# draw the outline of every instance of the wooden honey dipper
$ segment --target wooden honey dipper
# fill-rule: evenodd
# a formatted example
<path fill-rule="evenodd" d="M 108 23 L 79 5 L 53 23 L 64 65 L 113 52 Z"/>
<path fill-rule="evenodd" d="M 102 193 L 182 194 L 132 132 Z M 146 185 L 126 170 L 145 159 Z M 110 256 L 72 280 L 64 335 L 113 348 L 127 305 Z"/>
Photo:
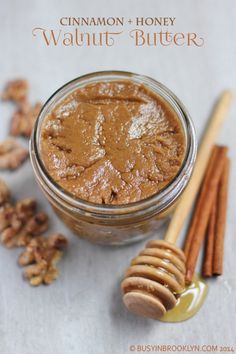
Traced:
<path fill-rule="evenodd" d="M 189 183 L 181 199 L 176 208 L 166 233 L 165 240 L 153 240 L 148 242 L 145 249 L 141 251 L 137 257 L 132 260 L 130 265 L 125 274 L 125 278 L 122 282 L 121 286 L 123 293 L 123 301 L 128 310 L 138 315 L 155 319 L 161 318 L 165 313 L 176 305 L 177 297 L 185 289 L 185 256 L 182 250 L 175 245 L 180 232 L 185 221 L 190 211 L 201 184 L 208 162 L 213 145 L 231 104 L 233 96 L 230 91 L 224 91 L 216 105 L 201 143 L 193 173 Z"/>

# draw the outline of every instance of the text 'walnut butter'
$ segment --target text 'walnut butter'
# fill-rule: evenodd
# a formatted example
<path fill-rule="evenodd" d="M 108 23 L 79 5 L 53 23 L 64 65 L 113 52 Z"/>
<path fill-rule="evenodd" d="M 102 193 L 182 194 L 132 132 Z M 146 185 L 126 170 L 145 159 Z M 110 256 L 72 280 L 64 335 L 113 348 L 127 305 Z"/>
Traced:
<path fill-rule="evenodd" d="M 170 183 L 180 170 L 185 154 L 186 145 L 184 131 L 177 115 L 166 101 L 143 85 L 128 80 L 107 82 L 103 81 L 87 85 L 74 91 L 57 105 L 48 115 L 43 123 L 40 145 L 43 162 L 51 178 L 65 190 L 75 196 L 90 202 L 102 204 L 126 204 L 139 201 L 153 195 L 161 190 Z"/>

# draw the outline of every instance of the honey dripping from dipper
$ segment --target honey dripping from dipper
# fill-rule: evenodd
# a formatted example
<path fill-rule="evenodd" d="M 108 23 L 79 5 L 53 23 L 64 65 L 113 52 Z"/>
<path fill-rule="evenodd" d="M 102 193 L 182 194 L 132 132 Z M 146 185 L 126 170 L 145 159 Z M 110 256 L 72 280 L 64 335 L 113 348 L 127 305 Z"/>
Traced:
<path fill-rule="evenodd" d="M 191 284 L 185 288 L 185 289 L 180 295 L 177 300 L 176 304 L 174 308 L 166 312 L 166 313 L 163 317 L 159 319 L 162 322 L 181 322 L 189 319 L 195 315 L 200 309 L 204 303 L 208 292 L 208 286 L 199 275 L 195 275 Z"/>
<path fill-rule="evenodd" d="M 126 270 L 125 278 L 121 285 L 123 292 L 123 300 L 126 306 L 129 310 L 137 315 L 147 317 L 165 322 L 180 322 L 188 319 L 195 315 L 203 304 L 207 294 L 207 287 L 203 281 L 196 276 L 190 286 L 185 287 L 185 257 L 183 252 L 179 248 L 172 244 L 163 240 L 154 240 L 148 242 L 145 249 L 135 258 L 132 261 L 130 267 Z"/>

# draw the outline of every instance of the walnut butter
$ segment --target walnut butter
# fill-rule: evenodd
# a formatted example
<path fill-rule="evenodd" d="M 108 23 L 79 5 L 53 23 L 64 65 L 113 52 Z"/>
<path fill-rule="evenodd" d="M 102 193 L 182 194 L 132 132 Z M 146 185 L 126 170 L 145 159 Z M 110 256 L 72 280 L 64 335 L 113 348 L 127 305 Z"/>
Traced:
<path fill-rule="evenodd" d="M 76 197 L 93 203 L 122 205 L 143 200 L 162 190 L 169 184 L 179 172 L 186 153 L 186 141 L 182 125 L 176 112 L 166 101 L 143 84 L 136 83 L 130 80 L 116 80 L 111 82 L 101 81 L 88 84 L 76 89 L 56 105 L 47 115 L 43 122 L 40 142 L 42 159 L 49 174 L 54 181 L 67 192 Z"/>
<path fill-rule="evenodd" d="M 67 83 L 55 92 L 44 105 L 35 124 L 30 143 L 30 157 L 36 180 L 59 218 L 77 235 L 90 241 L 103 244 L 115 245 L 126 244 L 152 236 L 156 238 L 158 229 L 171 213 L 187 185 L 193 169 L 196 155 L 196 141 L 194 128 L 190 117 L 182 103 L 168 88 L 151 78 L 133 73 L 120 71 L 105 71 L 91 73 L 77 78 Z"/>

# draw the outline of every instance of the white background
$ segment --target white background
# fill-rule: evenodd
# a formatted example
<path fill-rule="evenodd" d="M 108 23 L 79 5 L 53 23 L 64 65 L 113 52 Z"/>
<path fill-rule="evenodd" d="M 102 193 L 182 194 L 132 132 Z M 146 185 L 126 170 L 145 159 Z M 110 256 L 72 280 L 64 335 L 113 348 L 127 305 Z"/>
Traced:
<path fill-rule="evenodd" d="M 34 1 L 0 0 L 0 88 L 11 78 L 24 77 L 29 79 L 31 86 L 31 100 L 45 100 L 61 85 L 78 76 L 89 72 L 108 69 L 127 70 L 148 75 L 167 85 L 186 105 L 194 121 L 198 137 L 202 134 L 214 101 L 224 88 L 229 88 L 236 91 L 236 20 L 236 0 L 145 0 L 92 1 L 80 0 L 46 0 Z M 16 264 L 17 250 L 8 251 L 0 246 L 0 354 L 111 354 L 129 353 L 129 346 L 140 344 L 213 344 L 231 346 L 236 350 L 235 332 L 236 314 L 236 281 L 235 270 L 236 228 L 235 216 L 236 204 L 235 188 L 236 172 L 235 166 L 236 152 L 236 108 L 235 104 L 219 137 L 219 142 L 229 145 L 232 162 L 231 186 L 227 227 L 224 277 L 209 282 L 210 289 L 205 305 L 197 315 L 189 321 L 177 324 L 169 324 L 138 318 L 127 312 L 122 304 L 119 286 L 122 275 L 130 260 L 144 246 L 145 242 L 126 247 L 108 248 L 92 245 L 73 236 L 52 213 L 48 204 L 35 183 L 29 161 L 15 173 L 0 173 L 8 181 L 16 198 L 34 195 L 39 198 L 41 208 L 46 210 L 52 215 L 51 230 L 65 233 L 70 239 L 68 250 L 60 265 L 61 276 L 55 283 L 48 287 L 31 288 L 22 278 L 22 271 Z M 38 26 L 59 29 L 58 19 L 63 16 L 124 16 L 128 18 L 138 16 L 169 16 L 176 17 L 175 31 L 197 32 L 206 38 L 203 48 L 166 47 L 135 48 L 126 36 L 116 46 L 108 48 L 46 47 L 37 39 L 32 36 L 32 29 Z M 13 107 L 9 104 L 0 104 L 0 140 L 7 136 Z M 163 229 L 157 236 L 161 238 L 164 234 Z"/>

